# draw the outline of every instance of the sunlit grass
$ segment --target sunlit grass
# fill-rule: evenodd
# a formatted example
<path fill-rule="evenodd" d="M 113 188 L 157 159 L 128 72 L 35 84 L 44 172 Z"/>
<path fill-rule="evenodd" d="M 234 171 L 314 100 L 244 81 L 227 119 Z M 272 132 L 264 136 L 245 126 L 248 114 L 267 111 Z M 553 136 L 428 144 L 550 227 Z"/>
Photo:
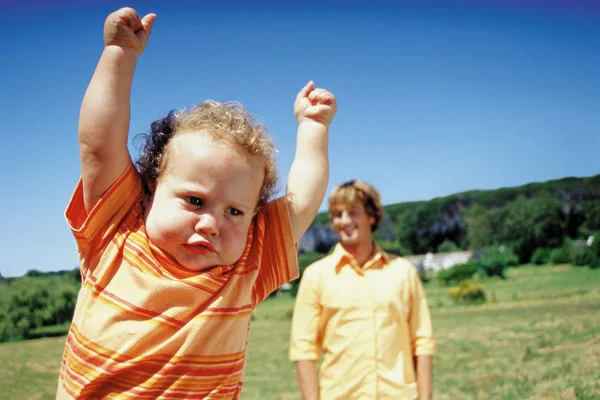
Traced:
<path fill-rule="evenodd" d="M 454 305 L 447 294 L 448 288 L 440 285 L 434 280 L 426 285 L 439 351 L 435 358 L 435 399 L 568 399 L 590 400 L 600 398 L 600 270 L 594 271 L 587 268 L 527 266 L 508 270 L 507 279 L 482 280 L 489 302 L 481 305 Z M 256 310 L 250 336 L 244 388 L 242 398 L 251 400 L 300 399 L 293 364 L 287 360 L 290 320 L 293 299 L 287 296 L 268 299 Z M 65 339 L 61 337 L 0 345 L 0 398 L 15 399 L 54 399 L 58 372 Z"/>

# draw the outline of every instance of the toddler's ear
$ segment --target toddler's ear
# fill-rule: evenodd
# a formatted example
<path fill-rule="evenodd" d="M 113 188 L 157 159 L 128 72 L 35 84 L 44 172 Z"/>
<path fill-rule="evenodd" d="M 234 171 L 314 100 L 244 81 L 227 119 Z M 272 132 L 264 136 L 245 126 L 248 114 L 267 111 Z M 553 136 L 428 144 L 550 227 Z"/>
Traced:
<path fill-rule="evenodd" d="M 142 203 L 144 209 L 147 210 L 148 210 L 152 203 L 153 199 L 153 193 L 146 193 L 144 196 Z"/>
<path fill-rule="evenodd" d="M 146 183 L 144 189 L 145 194 L 144 197 L 142 204 L 144 208 L 144 209 L 148 209 L 151 204 L 152 204 L 153 198 L 155 191 L 155 184 L 151 183 Z"/>

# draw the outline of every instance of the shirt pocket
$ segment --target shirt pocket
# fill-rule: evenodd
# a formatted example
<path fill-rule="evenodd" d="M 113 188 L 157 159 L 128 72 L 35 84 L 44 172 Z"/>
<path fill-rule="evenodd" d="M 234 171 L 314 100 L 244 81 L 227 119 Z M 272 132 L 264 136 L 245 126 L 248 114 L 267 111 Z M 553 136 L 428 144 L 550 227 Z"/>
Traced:
<path fill-rule="evenodd" d="M 337 289 L 330 289 L 325 291 L 322 295 L 322 305 L 324 308 L 331 309 L 335 310 L 345 308 L 347 305 L 347 297 L 346 293 L 342 290 L 335 288 Z"/>
<path fill-rule="evenodd" d="M 369 288 L 364 283 L 366 282 L 349 282 L 337 282 L 326 287 L 322 295 L 322 303 L 323 307 L 334 310 L 350 311 L 358 309 L 363 310 L 369 310 L 372 308 L 371 301 L 371 295 L 369 292 Z"/>
<path fill-rule="evenodd" d="M 406 292 L 406 287 L 393 276 L 387 276 L 383 275 L 375 281 L 371 281 L 371 288 L 374 307 L 377 314 L 381 314 L 389 318 L 399 318 L 406 319 L 408 315 L 410 308 L 409 298 Z"/>

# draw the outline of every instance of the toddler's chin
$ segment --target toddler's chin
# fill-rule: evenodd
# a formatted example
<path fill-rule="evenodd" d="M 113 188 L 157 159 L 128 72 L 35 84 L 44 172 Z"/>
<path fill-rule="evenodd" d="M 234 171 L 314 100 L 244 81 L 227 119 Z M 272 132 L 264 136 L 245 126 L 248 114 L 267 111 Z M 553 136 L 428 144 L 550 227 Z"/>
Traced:
<path fill-rule="evenodd" d="M 179 263 L 183 268 L 192 271 L 200 271 L 211 268 L 217 265 L 217 264 L 203 262 L 193 263 L 188 262 L 184 263 Z"/>

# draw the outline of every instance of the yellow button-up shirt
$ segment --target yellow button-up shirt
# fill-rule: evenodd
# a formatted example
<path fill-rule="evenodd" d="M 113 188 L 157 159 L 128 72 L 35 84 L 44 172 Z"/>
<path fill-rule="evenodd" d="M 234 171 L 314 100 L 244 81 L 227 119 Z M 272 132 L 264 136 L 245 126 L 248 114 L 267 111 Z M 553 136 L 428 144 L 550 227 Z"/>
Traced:
<path fill-rule="evenodd" d="M 428 305 L 420 279 L 414 266 L 405 259 L 389 255 L 377 248 L 373 257 L 361 268 L 353 257 L 338 244 L 333 253 L 307 267 L 301 281 L 294 309 L 289 354 L 291 360 L 318 360 L 322 350 L 323 356 L 319 377 L 320 395 L 321 400 L 341 399 L 416 399 L 418 395 L 413 356 L 433 355 L 436 349 Z"/>

